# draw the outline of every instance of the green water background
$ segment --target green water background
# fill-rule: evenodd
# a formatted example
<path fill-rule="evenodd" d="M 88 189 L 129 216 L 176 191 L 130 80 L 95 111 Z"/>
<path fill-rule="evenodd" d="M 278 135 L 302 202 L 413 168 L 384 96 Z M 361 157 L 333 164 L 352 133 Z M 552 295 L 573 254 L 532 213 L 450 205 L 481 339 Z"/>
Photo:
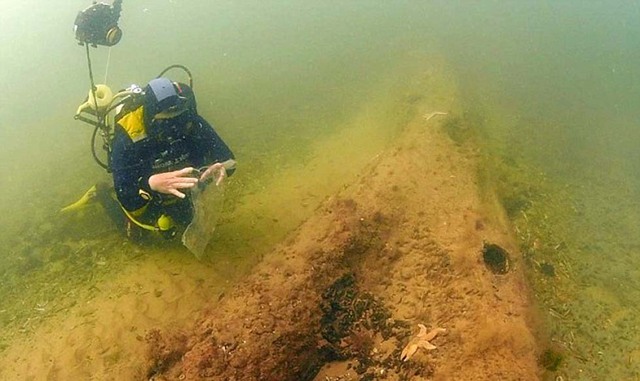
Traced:
<path fill-rule="evenodd" d="M 639 378 L 638 351 L 638 244 L 639 230 L 638 185 L 639 99 L 640 9 L 637 2 L 563 2 L 505 2 L 496 7 L 486 3 L 466 13 L 457 8 L 457 19 L 467 26 L 483 24 L 476 29 L 449 27 L 449 36 L 442 36 L 454 49 L 450 56 L 457 66 L 469 110 L 478 115 L 492 143 L 490 149 L 495 155 L 487 169 L 488 186 L 497 190 L 514 223 L 537 299 L 545 316 L 550 349 L 560 352 L 563 362 L 558 372 L 551 375 L 580 380 L 611 379 L 630 380 Z"/>
<path fill-rule="evenodd" d="M 464 104 L 476 127 L 488 138 L 487 187 L 496 187 L 514 221 L 529 267 L 550 335 L 549 343 L 566 355 L 558 374 L 573 379 L 634 379 L 640 371 L 637 301 L 640 297 L 638 278 L 638 164 L 640 80 L 640 6 L 637 1 L 611 2 L 597 1 L 527 2 L 521 1 L 456 2 L 420 1 L 142 1 L 125 2 L 121 24 L 125 32 L 122 42 L 111 50 L 108 83 L 115 88 L 147 81 L 169 64 L 184 63 L 194 72 L 200 112 L 209 118 L 238 155 L 242 171 L 228 197 L 232 203 L 261 190 L 283 168 L 304 161 L 315 141 L 336 132 L 373 97 L 378 97 L 387 113 L 376 115 L 391 120 L 402 87 L 392 82 L 411 82 L 411 76 L 393 74 L 417 53 L 444 55 L 457 75 Z M 97 218 L 90 224 L 68 225 L 54 213 L 106 174 L 92 162 L 87 144 L 92 130 L 71 118 L 88 89 L 84 49 L 75 44 L 71 28 L 76 12 L 89 4 L 81 0 L 56 4 L 31 1 L 5 3 L 0 16 L 0 55 L 3 59 L 0 81 L 6 91 L 0 92 L 0 175 L 3 254 L 0 267 L 15 299 L 33 275 L 46 280 L 49 263 L 41 258 L 27 266 L 24 258 L 58 242 L 59 226 L 67 226 L 78 239 L 115 240 L 115 232 Z M 221 250 L 241 253 L 245 249 L 272 245 L 293 226 L 274 227 L 268 240 L 254 235 L 272 225 L 264 215 L 264 222 L 231 221 L 220 232 Z M 92 50 L 97 82 L 103 82 L 108 49 Z M 555 266 L 555 277 L 546 276 L 540 271 L 545 263 Z"/>

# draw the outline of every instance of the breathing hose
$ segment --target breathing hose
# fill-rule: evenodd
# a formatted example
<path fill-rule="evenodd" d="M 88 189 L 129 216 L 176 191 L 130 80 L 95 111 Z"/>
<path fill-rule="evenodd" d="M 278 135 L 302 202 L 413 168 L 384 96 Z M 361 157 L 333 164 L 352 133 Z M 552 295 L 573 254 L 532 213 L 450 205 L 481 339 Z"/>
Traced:
<path fill-rule="evenodd" d="M 187 75 L 189 79 L 189 85 L 192 90 L 193 88 L 193 83 L 192 76 L 191 72 L 186 66 L 178 64 L 173 64 L 163 70 L 156 78 L 160 78 L 161 77 L 167 72 L 172 69 L 180 69 L 184 71 Z"/>

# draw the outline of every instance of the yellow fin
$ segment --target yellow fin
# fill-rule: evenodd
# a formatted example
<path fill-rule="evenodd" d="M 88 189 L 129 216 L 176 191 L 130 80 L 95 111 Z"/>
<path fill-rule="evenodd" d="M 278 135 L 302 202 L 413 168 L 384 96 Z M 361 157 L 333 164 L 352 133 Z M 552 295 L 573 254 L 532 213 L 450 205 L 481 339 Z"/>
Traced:
<path fill-rule="evenodd" d="M 61 209 L 60 212 L 64 212 L 75 211 L 80 209 L 88 204 L 93 201 L 96 197 L 97 193 L 97 188 L 95 184 L 77 201 Z"/>

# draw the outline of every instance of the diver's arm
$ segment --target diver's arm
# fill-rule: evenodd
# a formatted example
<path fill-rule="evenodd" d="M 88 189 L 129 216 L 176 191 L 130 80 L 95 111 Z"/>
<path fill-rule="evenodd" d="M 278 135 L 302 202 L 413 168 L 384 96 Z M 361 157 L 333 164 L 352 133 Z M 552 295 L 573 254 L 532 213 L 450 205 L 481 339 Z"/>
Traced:
<path fill-rule="evenodd" d="M 130 139 L 125 132 L 116 127 L 115 133 L 112 146 L 111 163 L 115 190 L 119 202 L 127 211 L 134 211 L 139 209 L 146 205 L 151 197 L 150 195 L 152 191 L 148 184 L 148 180 L 151 175 L 151 168 L 147 168 L 132 144 Z"/>
<path fill-rule="evenodd" d="M 212 174 L 210 172 L 224 170 L 224 176 L 231 176 L 235 170 L 235 157 L 232 151 L 206 120 L 200 116 L 196 116 L 194 130 L 192 133 L 192 144 L 194 148 L 194 164 L 198 166 L 209 166 L 211 170 L 205 171 L 201 177 L 201 181 Z M 212 168 L 215 164 L 223 164 L 224 169 L 219 166 Z M 204 176 L 205 172 L 207 176 Z"/>

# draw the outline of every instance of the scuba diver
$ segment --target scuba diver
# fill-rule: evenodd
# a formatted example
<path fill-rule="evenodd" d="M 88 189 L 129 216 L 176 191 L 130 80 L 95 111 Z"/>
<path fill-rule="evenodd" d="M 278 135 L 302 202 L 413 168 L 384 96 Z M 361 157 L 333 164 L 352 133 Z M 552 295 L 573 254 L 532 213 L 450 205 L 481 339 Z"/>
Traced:
<path fill-rule="evenodd" d="M 235 171 L 235 155 L 207 121 L 198 114 L 195 96 L 190 86 L 184 83 L 174 82 L 163 76 L 150 81 L 143 89 L 134 84 L 123 92 L 129 94 L 126 102 L 120 104 L 114 117 L 115 127 L 109 143 L 109 168 L 113 176 L 113 187 L 103 182 L 92 187 L 79 201 L 62 210 L 71 210 L 94 199 L 102 204 L 113 221 L 133 240 L 141 239 L 145 231 L 159 232 L 164 238 L 172 238 L 182 232 L 192 220 L 194 212 L 191 190 L 197 187 L 202 189 L 214 181 L 217 187 Z"/>
<path fill-rule="evenodd" d="M 139 236 L 140 229 L 161 231 L 165 237 L 171 237 L 188 225 L 193 217 L 193 209 L 189 190 L 215 180 L 217 186 L 235 170 L 235 158 L 232 152 L 208 122 L 197 113 L 195 96 L 188 85 L 160 77 L 150 81 L 143 91 L 139 88 L 128 89 L 141 94 L 130 102 L 124 104 L 115 117 L 115 128 L 111 146 L 111 167 L 117 200 L 125 216 L 125 227 L 128 237 Z"/>
<path fill-rule="evenodd" d="M 191 72 L 182 65 L 170 65 L 143 88 L 135 85 L 114 94 L 106 84 L 95 84 L 90 56 L 90 47 L 105 46 L 111 48 L 121 40 L 122 32 L 118 24 L 122 8 L 122 0 L 114 0 L 112 5 L 96 2 L 78 13 L 73 27 L 78 44 L 85 47 L 91 87 L 87 97 L 77 110 L 74 118 L 95 127 L 91 142 L 92 153 L 96 162 L 113 176 L 113 187 L 104 183 L 96 184 L 77 202 L 66 207 L 62 211 L 74 210 L 92 200 L 99 200 L 113 220 L 135 241 L 146 231 L 158 232 L 166 238 L 172 238 L 186 229 L 194 217 L 194 195 L 213 181 L 218 186 L 235 171 L 235 158 L 232 152 L 208 122 L 198 114 Z M 189 77 L 188 84 L 171 80 L 164 75 L 167 71 L 175 68 L 183 70 Z M 107 160 L 100 159 L 95 149 L 97 136 L 101 136 Z"/>

